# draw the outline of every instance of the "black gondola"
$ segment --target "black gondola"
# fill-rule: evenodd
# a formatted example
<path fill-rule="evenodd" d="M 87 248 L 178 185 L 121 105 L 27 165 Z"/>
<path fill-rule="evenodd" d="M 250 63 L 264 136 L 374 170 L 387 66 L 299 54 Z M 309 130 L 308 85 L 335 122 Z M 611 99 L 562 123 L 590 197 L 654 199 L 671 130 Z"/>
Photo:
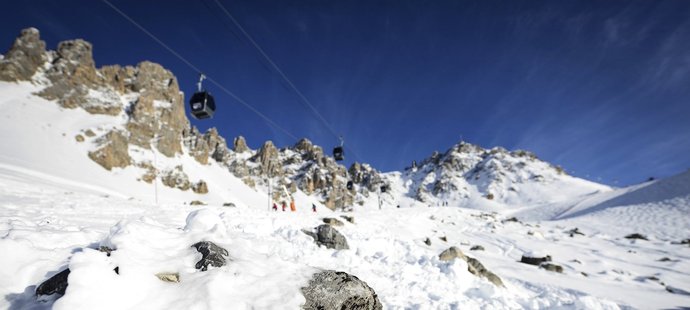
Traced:
<path fill-rule="evenodd" d="M 381 193 L 385 193 L 387 190 L 389 188 L 385 185 L 381 186 L 380 189 Z"/>
<path fill-rule="evenodd" d="M 342 146 L 338 146 L 333 149 L 333 157 L 334 157 L 336 161 L 340 161 L 344 160 L 344 151 Z"/>
<path fill-rule="evenodd" d="M 340 161 L 344 160 L 344 147 L 343 149 L 344 141 L 343 139 L 341 135 L 341 137 L 339 137 L 340 141 L 340 145 L 335 147 L 333 150 L 333 156 L 336 161 Z"/>
<path fill-rule="evenodd" d="M 352 181 L 348 181 L 346 186 L 348 190 L 352 190 L 353 188 L 353 183 Z"/>
<path fill-rule="evenodd" d="M 214 99 L 212 95 L 205 90 L 202 90 L 202 82 L 206 77 L 201 73 L 198 85 L 198 91 L 193 94 L 189 101 L 191 113 L 194 118 L 199 119 L 204 119 L 211 118 L 214 113 L 216 108 Z"/>

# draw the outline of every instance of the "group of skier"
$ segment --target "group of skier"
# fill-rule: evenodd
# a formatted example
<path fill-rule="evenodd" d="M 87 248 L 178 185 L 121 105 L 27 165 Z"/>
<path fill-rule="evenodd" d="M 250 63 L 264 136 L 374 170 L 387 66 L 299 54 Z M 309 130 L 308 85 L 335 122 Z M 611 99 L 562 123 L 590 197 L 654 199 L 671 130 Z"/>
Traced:
<path fill-rule="evenodd" d="M 294 199 L 292 199 L 289 206 L 291 212 L 296 212 L 296 207 Z M 287 205 L 286 201 L 283 200 L 281 203 L 282 210 L 283 212 L 287 211 Z M 273 211 L 278 211 L 278 207 L 276 203 L 274 202 L 272 207 Z M 315 212 L 316 212 L 316 205 L 312 203 L 312 211 Z"/>

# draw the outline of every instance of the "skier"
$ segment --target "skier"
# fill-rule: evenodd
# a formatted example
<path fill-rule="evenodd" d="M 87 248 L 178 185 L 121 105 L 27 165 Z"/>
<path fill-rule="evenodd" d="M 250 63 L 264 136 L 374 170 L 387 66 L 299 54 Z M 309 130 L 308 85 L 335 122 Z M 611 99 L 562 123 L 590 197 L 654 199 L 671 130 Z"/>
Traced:
<path fill-rule="evenodd" d="M 295 203 L 294 199 L 292 199 L 290 204 L 290 208 L 292 212 L 295 212 L 296 210 Z"/>
<path fill-rule="evenodd" d="M 272 207 L 273 211 L 277 211 L 278 209 L 278 208 L 275 202 L 274 202 Z"/>
<path fill-rule="evenodd" d="M 314 205 L 312 202 L 312 210 L 313 212 L 317 212 L 316 209 L 315 203 Z"/>
<path fill-rule="evenodd" d="M 286 202 L 284 201 L 282 201 L 282 211 L 285 212 L 287 207 Z"/>

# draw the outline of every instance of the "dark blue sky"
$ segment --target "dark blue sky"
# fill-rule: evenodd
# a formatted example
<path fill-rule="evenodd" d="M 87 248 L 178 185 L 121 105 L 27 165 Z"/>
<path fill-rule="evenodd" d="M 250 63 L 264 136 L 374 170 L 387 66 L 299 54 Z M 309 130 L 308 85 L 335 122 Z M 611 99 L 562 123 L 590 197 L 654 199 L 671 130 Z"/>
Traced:
<path fill-rule="evenodd" d="M 651 176 L 666 176 L 690 169 L 690 1 L 262 1 L 221 1 L 337 132 L 345 136 L 347 165 L 357 158 L 384 171 L 399 170 L 437 150 L 443 151 L 461 139 L 486 147 L 499 146 L 533 151 L 542 159 L 564 166 L 571 174 L 607 184 L 624 185 L 639 182 Z M 199 68 L 294 135 L 308 138 L 329 150 L 338 141 L 322 122 L 309 110 L 250 45 L 213 0 L 185 1 L 111 1 L 118 7 Z M 5 52 L 22 27 L 37 26 L 52 50 L 60 40 L 83 38 L 93 43 L 97 65 L 137 63 L 146 59 L 162 64 L 176 74 L 186 95 L 194 91 L 198 74 L 102 2 L 91 0 L 28 0 L 6 3 L 0 25 L 0 49 Z M 219 103 L 215 119 L 193 123 L 203 130 L 215 126 L 231 142 L 233 136 L 244 135 L 253 149 L 270 139 L 282 147 L 296 142 L 212 85 L 206 85 Z"/>

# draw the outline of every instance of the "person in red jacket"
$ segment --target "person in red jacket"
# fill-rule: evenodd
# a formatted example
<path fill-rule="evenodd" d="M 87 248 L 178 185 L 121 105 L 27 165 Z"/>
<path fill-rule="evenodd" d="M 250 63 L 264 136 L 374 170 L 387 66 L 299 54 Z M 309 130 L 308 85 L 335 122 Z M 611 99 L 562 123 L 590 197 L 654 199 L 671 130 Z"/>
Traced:
<path fill-rule="evenodd" d="M 275 202 L 274 202 L 272 207 L 273 211 L 277 211 L 278 209 L 278 208 Z"/>
<path fill-rule="evenodd" d="M 282 211 L 285 212 L 287 207 L 286 202 L 284 201 L 282 201 Z"/>

